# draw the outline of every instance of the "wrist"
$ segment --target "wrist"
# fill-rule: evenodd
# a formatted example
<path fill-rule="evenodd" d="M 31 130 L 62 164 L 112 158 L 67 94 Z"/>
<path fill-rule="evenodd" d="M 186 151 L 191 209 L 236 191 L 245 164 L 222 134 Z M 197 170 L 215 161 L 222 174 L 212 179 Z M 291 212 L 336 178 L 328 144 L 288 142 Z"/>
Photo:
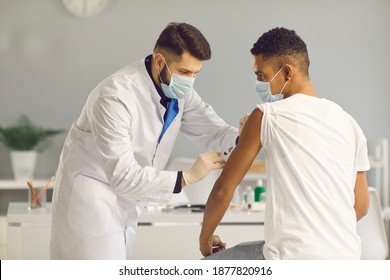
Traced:
<path fill-rule="evenodd" d="M 187 170 L 182 172 L 183 176 L 182 177 L 182 182 L 184 185 L 182 186 L 187 186 L 193 183 L 194 183 L 191 176 L 190 172 Z"/>
<path fill-rule="evenodd" d="M 208 245 L 211 238 L 210 235 L 204 234 L 205 233 L 200 233 L 199 239 L 199 243 L 202 247 L 203 244 L 203 246 Z"/>
<path fill-rule="evenodd" d="M 181 186 L 182 188 L 186 186 L 187 185 L 185 179 L 184 178 L 184 174 L 181 179 Z"/>

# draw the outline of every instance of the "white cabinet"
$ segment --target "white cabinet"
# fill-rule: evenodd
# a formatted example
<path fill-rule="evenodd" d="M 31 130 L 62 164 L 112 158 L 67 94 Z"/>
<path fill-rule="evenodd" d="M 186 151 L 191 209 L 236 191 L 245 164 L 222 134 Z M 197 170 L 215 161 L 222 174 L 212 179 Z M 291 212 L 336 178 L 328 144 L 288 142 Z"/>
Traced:
<path fill-rule="evenodd" d="M 7 259 L 48 259 L 48 258 L 51 224 L 50 218 L 51 204 L 47 204 L 47 207 L 38 209 L 28 210 L 28 203 L 14 202 L 9 204 L 7 216 Z"/>
<path fill-rule="evenodd" d="M 203 258 L 199 250 L 198 240 L 203 217 L 203 213 L 146 213 L 140 217 L 137 233 L 134 255 L 134 259 L 157 259 L 161 260 L 166 259 L 182 259 L 186 260 Z M 220 236 L 223 241 L 227 243 L 227 247 L 231 247 L 241 242 L 264 239 L 264 212 L 256 212 L 248 213 L 244 211 L 228 211 L 216 230 L 216 234 Z"/>
<path fill-rule="evenodd" d="M 178 224 L 166 226 L 162 225 L 158 226 L 139 226 L 137 230 L 137 238 L 135 247 L 134 258 L 146 260 L 156 259 L 160 260 L 167 259 L 181 259 L 185 260 L 198 259 L 202 258 L 198 245 L 199 235 L 201 227 L 200 224 Z M 231 247 L 241 242 L 264 239 L 263 226 L 259 224 L 230 224 L 226 225 L 222 224 L 217 229 L 216 234 L 220 236 L 223 241 L 227 243 L 227 247 Z"/>
<path fill-rule="evenodd" d="M 198 241 L 203 213 L 182 212 L 168 213 L 157 211 L 143 213 L 139 220 L 134 255 L 134 259 L 200 259 L 201 255 L 198 248 Z M 8 225 L 7 230 L 8 238 L 7 247 L 7 259 L 48 259 L 51 225 L 51 205 L 49 202 L 46 208 L 40 209 L 28 210 L 27 203 L 13 202 L 8 206 L 7 221 Z M 229 247 L 241 242 L 253 240 L 258 240 L 263 239 L 263 226 L 264 216 L 263 212 L 257 212 L 249 213 L 242 211 L 229 211 L 224 218 L 216 233 L 220 235 L 223 240 Z"/>
<path fill-rule="evenodd" d="M 41 260 L 48 259 L 49 246 L 50 234 L 50 224 L 44 223 L 24 223 L 19 225 L 9 225 L 8 227 L 7 234 L 8 238 L 7 243 L 7 259 Z"/>
<path fill-rule="evenodd" d="M 0 215 L 0 260 L 3 260 L 7 258 L 7 220 L 6 216 Z"/>

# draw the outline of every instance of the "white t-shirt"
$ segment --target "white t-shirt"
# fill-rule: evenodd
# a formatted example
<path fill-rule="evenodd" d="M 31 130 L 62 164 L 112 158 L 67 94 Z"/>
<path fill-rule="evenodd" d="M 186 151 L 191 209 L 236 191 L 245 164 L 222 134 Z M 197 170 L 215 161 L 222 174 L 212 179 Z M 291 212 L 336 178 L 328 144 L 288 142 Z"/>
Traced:
<path fill-rule="evenodd" d="M 354 209 L 354 189 L 357 171 L 365 171 L 369 169 L 366 139 L 356 121 L 339 106 L 331 101 L 302 94 L 296 94 L 288 98 L 272 103 L 265 103 L 257 106 L 263 113 L 261 129 L 261 141 L 265 154 L 268 177 L 265 219 L 265 244 L 263 252 L 266 259 L 359 259 L 361 250 L 359 237 L 356 231 L 356 215 Z"/>

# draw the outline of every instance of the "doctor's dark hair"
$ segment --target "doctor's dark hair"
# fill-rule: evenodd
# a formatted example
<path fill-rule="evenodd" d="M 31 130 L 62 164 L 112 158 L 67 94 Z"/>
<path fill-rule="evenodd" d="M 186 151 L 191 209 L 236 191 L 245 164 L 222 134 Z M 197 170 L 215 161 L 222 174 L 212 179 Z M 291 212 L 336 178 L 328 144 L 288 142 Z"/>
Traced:
<path fill-rule="evenodd" d="M 162 32 L 159 37 L 154 48 L 154 51 L 164 50 L 180 56 L 186 51 L 196 58 L 202 61 L 207 60 L 211 58 L 211 51 L 209 43 L 203 35 L 198 29 L 191 25 L 184 23 L 170 23 Z"/>
<path fill-rule="evenodd" d="M 252 47 L 251 51 L 252 55 L 263 55 L 265 58 L 275 60 L 275 69 L 280 69 L 284 64 L 289 63 L 297 66 L 300 71 L 308 76 L 308 70 L 310 62 L 309 60 L 307 48 L 305 42 L 298 36 L 294 30 L 290 30 L 282 27 L 277 27 L 263 34 Z"/>

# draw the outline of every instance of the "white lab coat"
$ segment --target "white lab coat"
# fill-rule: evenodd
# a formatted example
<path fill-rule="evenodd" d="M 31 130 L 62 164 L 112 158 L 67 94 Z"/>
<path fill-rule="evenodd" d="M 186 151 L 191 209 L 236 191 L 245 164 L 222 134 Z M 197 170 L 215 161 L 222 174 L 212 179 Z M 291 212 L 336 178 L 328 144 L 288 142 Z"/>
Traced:
<path fill-rule="evenodd" d="M 162 130 L 165 109 L 160 103 L 160 97 L 146 69 L 144 59 L 120 70 L 100 83 L 90 94 L 78 120 L 74 122 L 65 141 L 58 168 L 52 202 L 52 231 L 50 253 L 51 259 L 131 259 L 137 223 L 141 204 L 149 201 L 163 203 L 167 203 L 172 195 L 178 172 L 170 171 L 163 171 L 172 151 L 179 129 L 195 143 L 209 150 L 224 151 L 235 144 L 238 133 L 237 129 L 229 126 L 215 113 L 211 106 L 204 102 L 195 91 L 184 99 L 179 99 L 179 112 L 158 145 L 157 141 Z"/>

